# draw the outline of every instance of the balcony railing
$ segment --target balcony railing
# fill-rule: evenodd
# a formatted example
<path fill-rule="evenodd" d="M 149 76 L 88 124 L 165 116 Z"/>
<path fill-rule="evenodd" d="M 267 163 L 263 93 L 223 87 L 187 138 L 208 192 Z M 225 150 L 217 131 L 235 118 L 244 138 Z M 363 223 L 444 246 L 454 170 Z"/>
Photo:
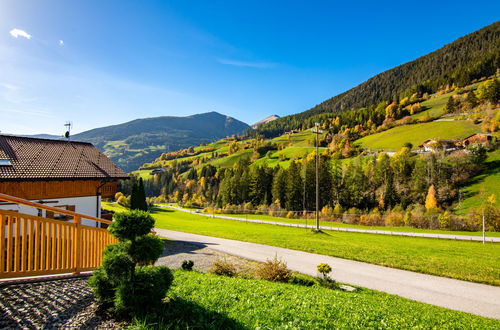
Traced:
<path fill-rule="evenodd" d="M 0 210 L 0 278 L 5 278 L 64 273 L 77 273 L 94 269 L 102 264 L 102 252 L 107 245 L 115 243 L 116 239 L 108 233 L 105 229 L 82 225 L 82 219 L 86 219 L 107 224 L 112 221 L 97 218 L 33 202 L 8 195 L 0 194 L 0 201 L 28 206 L 38 209 L 66 215 L 72 218 L 71 222 L 51 219 L 5 210 Z"/>

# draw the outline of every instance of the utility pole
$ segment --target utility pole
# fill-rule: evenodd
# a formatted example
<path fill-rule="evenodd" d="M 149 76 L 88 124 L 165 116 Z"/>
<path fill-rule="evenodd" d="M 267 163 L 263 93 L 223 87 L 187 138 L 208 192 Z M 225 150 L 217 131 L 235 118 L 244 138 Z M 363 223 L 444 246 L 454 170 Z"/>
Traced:
<path fill-rule="evenodd" d="M 316 133 L 316 230 L 318 231 L 320 230 L 319 221 L 319 140 L 319 134 L 323 132 L 319 129 L 320 123 L 316 122 L 318 123 L 315 123 L 315 129 L 313 129 L 313 132 Z"/>

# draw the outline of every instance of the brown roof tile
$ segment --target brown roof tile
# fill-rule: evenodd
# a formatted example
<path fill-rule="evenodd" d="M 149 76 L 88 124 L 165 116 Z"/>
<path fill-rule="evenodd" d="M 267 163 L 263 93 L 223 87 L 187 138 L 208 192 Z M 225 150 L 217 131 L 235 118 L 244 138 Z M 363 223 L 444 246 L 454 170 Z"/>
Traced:
<path fill-rule="evenodd" d="M 13 164 L 5 166 L 0 165 L 0 180 L 50 179 L 123 179 L 128 178 L 127 174 L 90 143 L 32 138 L 0 135 L 0 159 L 8 159 Z"/>

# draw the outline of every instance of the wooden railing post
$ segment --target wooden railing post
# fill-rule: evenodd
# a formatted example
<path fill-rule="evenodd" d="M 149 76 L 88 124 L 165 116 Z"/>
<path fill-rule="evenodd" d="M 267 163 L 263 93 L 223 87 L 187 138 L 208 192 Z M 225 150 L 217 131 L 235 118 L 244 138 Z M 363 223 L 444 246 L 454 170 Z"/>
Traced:
<path fill-rule="evenodd" d="M 81 265 L 81 255 L 82 251 L 81 244 L 81 228 L 80 224 L 81 222 L 81 218 L 75 215 L 74 220 L 75 225 L 74 230 L 74 235 L 73 239 L 74 245 L 74 250 L 73 248 L 74 254 L 73 259 L 75 264 L 74 265 L 74 269 L 73 274 L 79 274 L 79 272 Z"/>

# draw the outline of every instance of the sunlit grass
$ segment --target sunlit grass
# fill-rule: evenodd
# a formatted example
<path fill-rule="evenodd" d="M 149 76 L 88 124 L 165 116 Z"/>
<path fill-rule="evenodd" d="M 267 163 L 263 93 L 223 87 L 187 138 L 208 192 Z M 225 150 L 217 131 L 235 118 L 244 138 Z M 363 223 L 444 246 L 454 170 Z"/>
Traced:
<path fill-rule="evenodd" d="M 446 240 L 358 233 L 327 231 L 321 235 L 314 234 L 303 228 L 294 228 L 271 225 L 249 223 L 206 217 L 173 210 L 155 209 L 153 214 L 157 221 L 156 227 L 211 236 L 265 244 L 332 256 L 361 261 L 397 268 L 465 280 L 500 285 L 500 244 L 482 244 L 477 242 Z"/>

